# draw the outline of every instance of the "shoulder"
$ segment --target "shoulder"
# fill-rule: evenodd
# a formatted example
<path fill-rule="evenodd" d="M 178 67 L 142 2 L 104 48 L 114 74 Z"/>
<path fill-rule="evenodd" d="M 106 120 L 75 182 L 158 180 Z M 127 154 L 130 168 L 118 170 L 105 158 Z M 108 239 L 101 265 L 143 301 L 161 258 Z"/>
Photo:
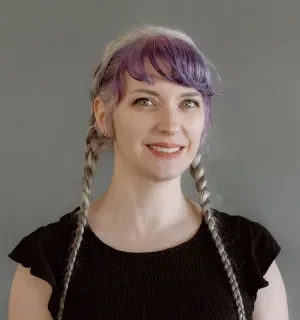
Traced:
<path fill-rule="evenodd" d="M 258 223 L 254 220 L 246 217 L 235 213 L 231 213 L 216 209 L 213 209 L 213 212 L 216 217 L 216 218 L 220 219 L 223 223 L 231 225 L 237 225 L 242 224 L 243 227 L 247 226 L 246 227 L 246 228 L 252 226 L 252 225 Z"/>
<path fill-rule="evenodd" d="M 214 213 L 217 219 L 219 225 L 220 235 L 225 246 L 233 259 L 236 263 L 236 268 L 240 270 L 246 284 L 251 294 L 255 300 L 258 289 L 266 287 L 270 284 L 269 283 L 266 277 L 266 273 L 280 252 L 281 248 L 276 239 L 275 235 L 268 228 L 257 221 L 237 214 L 231 214 L 223 212 L 214 209 Z"/>
<path fill-rule="evenodd" d="M 61 274 L 62 269 L 67 261 L 69 248 L 71 242 L 77 225 L 76 218 L 76 213 L 80 207 L 77 207 L 70 212 L 63 214 L 58 220 L 43 226 L 39 227 L 32 232 L 21 239 L 9 254 L 8 257 L 26 268 L 30 268 L 31 274 L 40 278 L 46 281 L 53 287 L 57 285 L 57 275 Z"/>
<path fill-rule="evenodd" d="M 250 241 L 252 234 L 256 232 L 256 230 L 259 226 L 264 227 L 254 220 L 245 217 L 241 215 L 226 212 L 214 209 L 213 212 L 217 220 L 217 225 L 220 235 L 221 236 L 227 238 L 233 238 L 234 241 L 239 241 L 243 240 L 243 242 Z"/>
<path fill-rule="evenodd" d="M 76 230 L 77 222 L 76 214 L 79 210 L 79 207 L 77 207 L 71 211 L 60 216 L 60 218 L 50 223 L 40 227 L 26 237 L 30 237 L 35 235 L 38 240 L 42 241 L 46 244 L 53 245 L 53 246 L 58 244 L 64 244 L 65 240 L 68 240 L 74 236 L 74 231 Z"/>
<path fill-rule="evenodd" d="M 222 236 L 230 238 L 231 237 L 234 242 L 238 242 L 239 245 L 250 245 L 251 251 L 255 250 L 257 254 L 261 251 L 264 255 L 264 249 L 268 248 L 272 251 L 279 253 L 280 249 L 281 249 L 276 240 L 273 234 L 268 227 L 253 219 L 248 218 L 244 216 L 236 214 L 229 214 L 229 213 L 217 210 L 213 210 L 219 224 L 219 229 Z"/>
<path fill-rule="evenodd" d="M 26 245 L 34 245 L 34 243 L 41 245 L 45 249 L 53 247 L 57 248 L 64 245 L 65 241 L 72 237 L 77 224 L 76 219 L 76 212 L 80 209 L 77 207 L 69 212 L 62 215 L 57 220 L 41 226 L 37 228 L 33 231 L 22 238 L 18 245 L 24 245 L 24 250 Z"/>

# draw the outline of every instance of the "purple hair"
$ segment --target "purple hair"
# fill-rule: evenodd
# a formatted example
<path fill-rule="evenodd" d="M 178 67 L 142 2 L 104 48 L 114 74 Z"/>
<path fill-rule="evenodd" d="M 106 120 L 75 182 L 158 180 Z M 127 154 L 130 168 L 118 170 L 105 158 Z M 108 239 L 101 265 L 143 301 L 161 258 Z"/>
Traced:
<path fill-rule="evenodd" d="M 145 69 L 145 60 L 148 58 L 150 62 L 157 72 L 167 79 L 180 85 L 191 87 L 197 90 L 202 96 L 205 107 L 205 115 L 203 135 L 205 136 L 211 124 L 211 97 L 218 94 L 213 87 L 207 61 L 195 45 L 183 39 L 166 35 L 159 34 L 142 38 L 138 38 L 126 43 L 116 50 L 111 56 L 107 62 L 106 69 L 103 65 L 105 61 L 97 67 L 94 76 L 96 80 L 94 87 L 91 92 L 91 100 L 94 100 L 104 88 L 110 87 L 110 92 L 113 92 L 117 103 L 122 99 L 123 89 L 122 75 L 126 70 L 131 77 L 137 80 L 153 84 L 152 78 L 147 73 Z M 171 73 L 171 75 L 165 73 L 160 66 L 159 62 L 163 63 Z"/>

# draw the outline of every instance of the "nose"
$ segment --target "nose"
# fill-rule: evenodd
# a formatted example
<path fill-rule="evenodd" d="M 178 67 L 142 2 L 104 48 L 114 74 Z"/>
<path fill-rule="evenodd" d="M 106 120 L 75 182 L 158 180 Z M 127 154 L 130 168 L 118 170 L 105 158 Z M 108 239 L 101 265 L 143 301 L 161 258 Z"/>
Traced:
<path fill-rule="evenodd" d="M 158 123 L 157 127 L 159 131 L 165 134 L 171 135 L 175 135 L 176 133 L 180 132 L 181 128 L 179 117 L 176 111 L 177 111 L 176 108 L 166 108 L 162 108 L 162 109 L 158 116 Z"/>

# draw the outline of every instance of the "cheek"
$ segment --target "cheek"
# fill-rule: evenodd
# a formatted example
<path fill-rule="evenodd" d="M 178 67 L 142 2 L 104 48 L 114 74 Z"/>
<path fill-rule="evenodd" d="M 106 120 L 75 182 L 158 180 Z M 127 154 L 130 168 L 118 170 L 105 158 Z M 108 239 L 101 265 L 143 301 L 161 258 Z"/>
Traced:
<path fill-rule="evenodd" d="M 192 119 L 190 119 L 188 128 L 190 139 L 192 144 L 196 144 L 199 145 L 203 131 L 204 125 L 204 117 L 200 116 L 199 117 L 195 117 Z"/>
<path fill-rule="evenodd" d="M 118 112 L 114 117 L 114 124 L 116 135 L 116 139 L 120 141 L 129 140 L 134 144 L 134 141 L 142 141 L 147 138 L 150 130 L 151 125 L 147 117 L 130 112 L 130 110 L 125 110 L 125 112 Z"/>

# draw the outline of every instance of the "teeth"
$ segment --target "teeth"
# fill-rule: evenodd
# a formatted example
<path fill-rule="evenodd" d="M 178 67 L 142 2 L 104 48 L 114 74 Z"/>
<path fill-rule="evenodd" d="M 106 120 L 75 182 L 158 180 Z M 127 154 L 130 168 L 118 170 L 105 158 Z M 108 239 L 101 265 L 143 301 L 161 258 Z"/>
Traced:
<path fill-rule="evenodd" d="M 172 153 L 176 152 L 180 150 L 180 147 L 174 148 L 164 148 L 156 146 L 152 146 L 150 144 L 149 147 L 160 152 Z"/>

